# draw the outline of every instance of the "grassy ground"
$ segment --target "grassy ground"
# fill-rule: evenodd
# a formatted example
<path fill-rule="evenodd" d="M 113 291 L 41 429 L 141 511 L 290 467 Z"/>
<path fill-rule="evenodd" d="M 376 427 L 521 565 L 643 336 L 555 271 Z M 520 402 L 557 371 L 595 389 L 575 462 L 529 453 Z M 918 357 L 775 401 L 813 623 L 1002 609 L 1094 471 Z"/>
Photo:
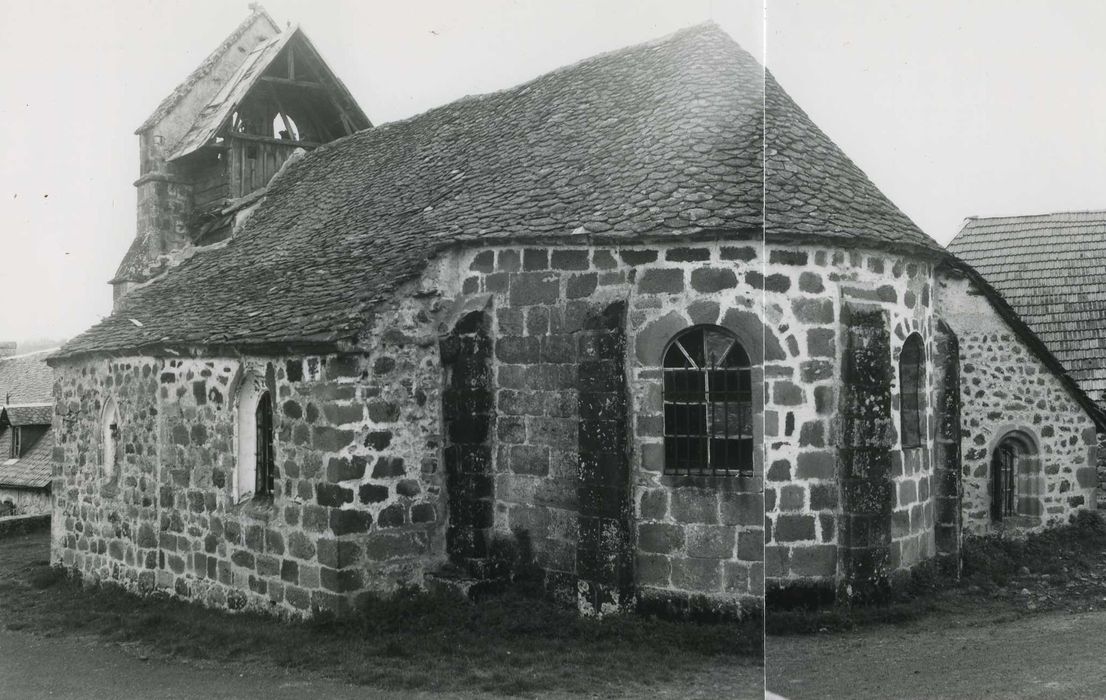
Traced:
<path fill-rule="evenodd" d="M 0 539 L 0 608 L 4 627 L 47 635 L 87 634 L 111 641 L 135 644 L 154 653 L 181 658 L 270 664 L 305 672 L 316 672 L 381 689 L 474 690 L 520 695 L 549 691 L 589 693 L 611 689 L 641 688 L 644 695 L 652 685 L 693 680 L 700 671 L 728 664 L 748 666 L 761 664 L 761 623 L 758 618 L 739 625 L 699 625 L 625 616 L 599 621 L 583 619 L 543 602 L 509 594 L 474 605 L 448 598 L 409 593 L 388 601 L 372 601 L 361 613 L 348 619 L 288 624 L 252 614 L 233 615 L 174 600 L 139 599 L 113 588 L 84 589 L 48 565 L 44 533 Z"/>
<path fill-rule="evenodd" d="M 1096 511 L 1080 511 L 1070 524 L 1017 539 L 994 537 L 966 537 L 963 544 L 963 570 L 959 581 L 937 577 L 931 568 L 921 568 L 895 598 L 883 604 L 851 608 L 843 606 L 814 609 L 768 610 L 765 621 L 766 633 L 770 635 L 804 634 L 849 630 L 880 623 L 906 623 L 935 613 L 985 610 L 994 621 L 1012 620 L 1039 612 L 1061 609 L 1076 612 L 1106 609 L 1106 520 Z"/>

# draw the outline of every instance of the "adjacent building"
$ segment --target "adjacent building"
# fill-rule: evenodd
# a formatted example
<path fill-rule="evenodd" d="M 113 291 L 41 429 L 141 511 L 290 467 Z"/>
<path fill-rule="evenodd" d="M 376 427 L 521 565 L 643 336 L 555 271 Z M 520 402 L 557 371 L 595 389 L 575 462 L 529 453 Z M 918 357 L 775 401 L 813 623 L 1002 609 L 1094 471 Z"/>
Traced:
<path fill-rule="evenodd" d="M 0 516 L 13 515 L 48 514 L 52 511 L 51 495 L 53 435 L 52 371 L 45 361 L 51 350 L 16 355 L 15 343 L 0 344 Z"/>

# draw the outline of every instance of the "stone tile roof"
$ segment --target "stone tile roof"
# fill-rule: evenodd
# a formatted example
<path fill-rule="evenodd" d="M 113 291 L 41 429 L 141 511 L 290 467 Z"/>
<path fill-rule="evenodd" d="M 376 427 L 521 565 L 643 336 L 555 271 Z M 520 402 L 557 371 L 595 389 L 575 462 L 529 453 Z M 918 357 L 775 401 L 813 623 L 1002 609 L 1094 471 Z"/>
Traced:
<path fill-rule="evenodd" d="M 594 57 L 508 90 L 454 102 L 410 119 L 361 132 L 313 151 L 274 180 L 263 203 L 226 247 L 193 257 L 163 277 L 128 293 L 118 312 L 66 345 L 57 357 L 171 345 L 263 346 L 331 342 L 352 337 L 367 324 L 369 311 L 403 280 L 414 277 L 436 250 L 459 241 L 517 239 L 585 244 L 590 240 L 635 240 L 644 236 L 759 235 L 764 223 L 764 134 L 768 136 L 770 231 L 780 235 L 831 236 L 839 240 L 915 245 L 942 253 L 941 248 L 909 222 L 769 78 L 767 115 L 764 110 L 765 72 L 758 62 L 710 22 L 652 42 Z"/>
<path fill-rule="evenodd" d="M 51 463 L 54 440 L 52 429 L 49 429 L 38 438 L 33 445 L 24 448 L 23 456 L 15 459 L 8 458 L 11 447 L 11 427 L 2 427 L 0 431 L 0 487 L 31 488 L 44 488 L 50 485 L 52 478 L 52 467 Z"/>
<path fill-rule="evenodd" d="M 0 359 L 0 405 L 5 403 L 20 404 L 48 402 L 52 400 L 53 377 L 51 368 L 46 364 L 46 359 L 53 349 Z"/>
<path fill-rule="evenodd" d="M 973 266 L 1008 302 L 1057 357 L 1086 393 L 1101 401 L 1106 390 L 1106 266 L 1106 211 L 1087 211 L 1011 217 L 969 218 L 949 246 L 950 251 Z"/>
<path fill-rule="evenodd" d="M 50 425 L 53 417 L 53 403 L 36 403 L 34 404 L 12 404 L 0 406 L 0 425 L 22 426 L 27 425 Z"/>
<path fill-rule="evenodd" d="M 787 94 L 769 72 L 765 82 L 765 187 L 766 235 L 767 239 L 815 235 L 848 241 L 858 239 L 899 246 L 905 244 L 941 253 L 942 248 L 895 206 Z"/>
<path fill-rule="evenodd" d="M 280 33 L 280 29 L 272 18 L 259 4 L 254 3 L 250 5 L 251 13 L 219 46 L 168 95 L 164 98 L 151 115 L 138 128 L 135 133 L 140 133 L 154 126 L 160 121 L 191 91 L 194 86 L 211 72 L 230 48 L 257 22 L 266 22 L 272 31 Z"/>

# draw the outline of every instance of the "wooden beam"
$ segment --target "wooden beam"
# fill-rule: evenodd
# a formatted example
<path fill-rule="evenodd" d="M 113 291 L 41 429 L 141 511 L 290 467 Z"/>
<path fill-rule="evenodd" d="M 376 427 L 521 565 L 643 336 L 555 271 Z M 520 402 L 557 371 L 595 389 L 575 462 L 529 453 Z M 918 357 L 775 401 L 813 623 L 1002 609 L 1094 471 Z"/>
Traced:
<path fill-rule="evenodd" d="M 315 148 L 322 144 L 311 141 L 302 141 L 274 138 L 272 137 L 241 133 L 227 134 L 228 139 L 278 144 L 308 148 Z"/>
<path fill-rule="evenodd" d="M 260 80 L 271 85 L 280 85 L 315 90 L 328 90 L 327 86 L 321 83 L 310 81 L 299 80 L 269 76 L 262 76 Z"/>

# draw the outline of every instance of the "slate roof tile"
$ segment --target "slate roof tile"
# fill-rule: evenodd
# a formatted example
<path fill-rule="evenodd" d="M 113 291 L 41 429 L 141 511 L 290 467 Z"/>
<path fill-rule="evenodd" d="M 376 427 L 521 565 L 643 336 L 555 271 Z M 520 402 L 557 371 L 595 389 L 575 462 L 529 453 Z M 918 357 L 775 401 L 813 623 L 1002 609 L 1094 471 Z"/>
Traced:
<path fill-rule="evenodd" d="M 949 246 L 950 251 L 973 266 L 1008 302 L 1049 347 L 1085 392 L 1101 401 L 1106 391 L 1106 267 L 1101 263 L 1106 252 L 1106 211 L 1081 211 L 1012 217 L 969 218 Z"/>
<path fill-rule="evenodd" d="M 7 458 L 10 452 L 11 428 L 0 428 L 0 487 L 33 488 L 43 488 L 50 485 L 52 478 L 52 467 L 51 463 L 54 440 L 52 428 L 43 433 L 33 445 L 26 447 L 22 457 L 15 459 Z"/>
<path fill-rule="evenodd" d="M 580 231 L 628 241 L 644 235 L 681 237 L 704 232 L 756 234 L 766 225 L 769 235 L 820 235 L 847 241 L 906 243 L 940 252 L 941 248 L 913 225 L 809 119 L 750 55 L 711 23 L 683 30 L 666 38 L 588 59 L 505 91 L 463 99 L 406 120 L 369 129 L 315 149 L 272 182 L 265 200 L 226 247 L 194 256 L 158 280 L 129 292 L 113 315 L 66 345 L 57 357 L 148 348 L 164 343 L 255 345 L 300 342 L 331 342 L 355 336 L 366 324 L 370 310 L 404 280 L 417 275 L 431 255 L 457 241 L 564 237 L 577 240 Z"/>
<path fill-rule="evenodd" d="M 0 359 L 0 406 L 5 403 L 22 404 L 47 402 L 52 400 L 53 377 L 51 368 L 46 364 L 46 359 L 53 350 L 46 350 L 33 353 Z"/>

